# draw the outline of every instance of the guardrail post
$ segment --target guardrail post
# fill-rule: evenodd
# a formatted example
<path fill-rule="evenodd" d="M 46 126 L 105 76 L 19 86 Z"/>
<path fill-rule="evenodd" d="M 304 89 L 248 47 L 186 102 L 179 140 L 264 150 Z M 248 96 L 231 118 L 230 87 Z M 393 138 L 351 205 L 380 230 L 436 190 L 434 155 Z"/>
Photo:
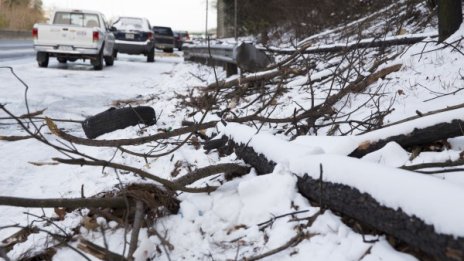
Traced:
<path fill-rule="evenodd" d="M 238 69 L 236 64 L 232 63 L 225 63 L 224 70 L 225 68 L 226 74 L 227 77 L 238 74 Z"/>

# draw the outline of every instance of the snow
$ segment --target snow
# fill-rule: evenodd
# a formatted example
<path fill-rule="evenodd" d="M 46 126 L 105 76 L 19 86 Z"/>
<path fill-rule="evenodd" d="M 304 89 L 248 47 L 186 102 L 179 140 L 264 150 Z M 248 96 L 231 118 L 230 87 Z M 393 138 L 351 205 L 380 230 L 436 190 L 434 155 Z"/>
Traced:
<path fill-rule="evenodd" d="M 448 138 L 449 148 L 438 152 L 422 152 L 415 157 L 394 142 L 357 160 L 346 156 L 365 141 L 374 142 L 389 136 L 411 133 L 415 129 L 463 118 L 464 108 L 454 110 L 422 117 L 374 131 L 359 129 L 350 132 L 348 124 L 341 124 L 335 136 L 326 136 L 330 127 L 321 127 L 316 135 L 305 135 L 292 138 L 279 132 L 278 128 L 266 125 L 256 128 L 229 122 L 205 133 L 225 135 L 251 147 L 277 164 L 271 174 L 258 176 L 253 169 L 245 176 L 228 181 L 203 179 L 192 186 L 220 185 L 218 190 L 209 194 L 180 193 L 178 197 L 181 202 L 179 213 L 158 219 L 151 227 L 174 246 L 167 254 L 159 237 L 143 227 L 139 239 L 139 246 L 134 256 L 136 260 L 156 259 L 187 260 L 237 260 L 264 253 L 282 245 L 296 235 L 296 228 L 307 223 L 304 219 L 317 214 L 319 210 L 298 193 L 296 186 L 297 176 L 307 174 L 318 180 L 321 163 L 326 181 L 352 186 L 371 195 L 381 204 L 414 215 L 434 227 L 437 232 L 464 237 L 464 211 L 460 207 L 464 199 L 464 184 L 463 171 L 430 175 L 419 174 L 397 168 L 403 166 L 459 160 L 464 149 L 464 137 Z M 29 85 L 28 102 L 31 112 L 46 109 L 45 115 L 53 118 L 81 120 L 116 105 L 116 100 L 132 100 L 154 108 L 159 117 L 156 125 L 142 130 L 137 126 L 105 134 L 97 139 L 117 139 L 138 137 L 178 128 L 183 120 L 200 120 L 200 112 L 189 118 L 193 110 L 179 106 L 180 96 L 201 93 L 196 87 L 216 81 L 212 68 L 183 62 L 180 51 L 172 55 L 156 52 L 156 63 L 146 63 L 143 56 L 119 55 L 113 67 L 106 67 L 101 71 L 94 71 L 88 62 L 60 64 L 51 59 L 49 68 L 38 68 L 33 58 L 0 62 L 0 66 L 12 66 L 20 78 Z M 394 110 L 383 118 L 385 125 L 409 117 L 462 103 L 462 93 L 448 94 L 461 88 L 463 62 L 462 55 L 434 43 L 429 39 L 412 46 L 379 69 L 396 64 L 403 64 L 400 71 L 393 73 L 371 85 L 365 93 L 354 94 L 334 107 L 340 115 L 340 120 L 363 120 L 376 111 L 375 101 L 384 109 L 391 105 Z M 0 195 L 39 198 L 64 198 L 81 197 L 81 187 L 87 197 L 113 189 L 121 183 L 149 182 L 129 173 L 109 169 L 51 164 L 53 157 L 65 157 L 56 151 L 30 138 L 15 142 L 0 142 Z M 361 235 L 343 223 L 340 217 L 330 211 L 324 211 L 304 232 L 309 236 L 299 244 L 265 260 L 417 260 L 413 256 L 394 250 L 383 236 Z M 28 251 L 43 250 L 51 240 L 46 231 L 59 234 L 70 233 L 79 226 L 80 236 L 103 247 L 105 239 L 111 251 L 123 254 L 130 233 L 116 222 L 98 218 L 97 223 L 106 229 L 104 235 L 98 230 L 88 229 L 80 225 L 88 210 L 69 212 L 63 220 L 55 220 L 53 227 L 33 216 L 56 217 L 53 209 L 32 209 L 1 206 L 0 211 L 0 226 L 27 225 L 33 221 L 43 232 L 31 235 L 24 243 L 18 243 L 8 255 L 13 260 Z M 75 145 L 79 150 L 94 157 L 130 165 L 171 180 L 188 173 L 188 169 L 195 169 L 219 163 L 242 162 L 233 155 L 221 157 L 214 151 L 207 153 L 188 144 L 169 156 L 145 160 L 117 152 L 112 148 L 98 148 Z M 349 62 L 339 57 L 320 63 L 306 75 L 290 79 L 285 83 L 286 91 L 278 101 L 279 106 L 267 116 L 279 118 L 288 117 L 298 108 L 310 109 L 311 99 L 318 105 L 326 96 L 331 83 L 323 83 L 314 86 L 315 97 L 311 97 L 307 88 L 308 81 L 322 79 L 336 70 L 328 65 L 344 67 Z M 7 69 L 0 69 L 0 103 L 17 115 L 25 114 L 24 88 Z M 4 113 L 0 112 L 0 136 L 25 135 Z M 81 256 L 69 248 L 59 248 L 53 260 L 81 260 Z M 57 122 L 58 126 L 73 135 L 85 137 L 79 123 Z M 336 40 L 338 29 L 308 38 L 305 42 L 329 36 Z M 0 229 L 0 241 L 15 233 L 19 227 Z M 243 109 L 235 105 L 235 113 L 253 113 L 258 107 Z M 51 133 L 43 129 L 44 136 L 54 144 L 61 145 Z M 451 43 L 464 36 L 464 27 L 447 41 Z M 150 145 L 126 148 L 142 152 L 154 148 Z M 429 36 L 434 34 L 429 27 L 415 35 Z M 182 167 L 177 177 L 171 175 L 178 161 Z M 221 119 L 215 114 L 207 114 L 206 121 Z M 225 71 L 217 68 L 220 80 L 225 79 Z M 378 100 L 366 102 L 370 97 L 372 93 Z M 350 75 L 342 73 L 342 77 L 353 80 Z M 378 54 L 366 54 L 368 60 Z M 77 248 L 78 240 L 69 243 Z M 364 238 L 379 241 L 367 243 Z M 388 35 L 390 39 L 405 37 Z M 361 73 L 368 74 L 367 70 L 361 68 Z M 261 225 L 270 220 L 270 226 Z"/>
<path fill-rule="evenodd" d="M 405 165 L 408 161 L 410 157 L 409 153 L 403 149 L 400 145 L 395 142 L 389 142 L 381 149 L 365 155 L 362 159 L 368 161 L 373 162 L 384 165 L 394 167 L 400 167 Z"/>

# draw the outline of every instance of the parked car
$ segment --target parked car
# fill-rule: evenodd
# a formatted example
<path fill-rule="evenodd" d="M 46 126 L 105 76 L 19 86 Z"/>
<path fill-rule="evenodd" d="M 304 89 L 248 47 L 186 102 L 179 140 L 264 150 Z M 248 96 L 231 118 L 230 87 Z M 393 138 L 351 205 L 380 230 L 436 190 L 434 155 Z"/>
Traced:
<path fill-rule="evenodd" d="M 89 59 L 95 70 L 101 70 L 103 67 L 103 59 L 108 67 L 114 64 L 113 50 L 115 40 L 112 31 L 114 29 L 109 27 L 103 14 L 94 11 L 82 10 L 57 10 L 53 14 L 49 24 L 36 24 L 33 26 L 32 33 L 34 41 L 34 48 L 37 52 L 36 57 L 39 67 L 47 67 L 49 63 L 49 57 L 56 57 L 60 63 L 65 63 L 68 61 L 75 61 L 78 59 Z"/>
<path fill-rule="evenodd" d="M 115 37 L 115 44 L 114 57 L 116 57 L 118 52 L 122 53 L 131 54 L 142 54 L 147 56 L 147 62 L 154 62 L 155 51 L 154 50 L 155 46 L 154 35 L 149 22 L 146 18 L 132 17 L 119 17 L 113 23 L 113 27 L 117 29 L 114 33 Z"/>
<path fill-rule="evenodd" d="M 176 32 L 173 32 L 174 38 L 174 47 L 177 48 L 180 52 L 182 49 L 183 42 L 182 42 L 180 34 Z"/>
<path fill-rule="evenodd" d="M 176 32 L 179 33 L 181 37 L 181 40 L 185 43 L 189 43 L 193 42 L 191 41 L 189 33 L 186 31 L 180 31 Z"/>
<path fill-rule="evenodd" d="M 192 43 L 188 32 L 186 31 L 175 31 L 174 34 L 175 44 L 175 48 L 176 48 L 180 51 L 181 51 L 184 44 L 187 43 Z"/>
<path fill-rule="evenodd" d="M 154 35 L 155 41 L 155 48 L 163 50 L 164 52 L 168 52 L 172 53 L 174 48 L 174 35 L 172 29 L 169 27 L 157 26 L 153 26 Z"/>

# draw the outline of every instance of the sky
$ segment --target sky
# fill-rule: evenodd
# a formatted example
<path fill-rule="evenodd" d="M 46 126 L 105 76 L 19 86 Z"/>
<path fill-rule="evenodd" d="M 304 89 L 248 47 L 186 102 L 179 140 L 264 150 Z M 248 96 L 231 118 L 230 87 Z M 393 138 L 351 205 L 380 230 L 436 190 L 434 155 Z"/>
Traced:
<path fill-rule="evenodd" d="M 174 30 L 186 30 L 194 32 L 204 32 L 206 21 L 206 6 L 207 0 L 171 0 L 167 1 L 163 0 L 132 0 L 128 1 L 124 0 L 43 0 L 44 8 L 48 10 L 59 8 L 67 8 L 86 9 L 100 11 L 109 19 L 115 16 L 134 16 L 145 17 L 149 19 L 152 25 L 169 26 Z M 216 28 L 217 19 L 216 10 L 212 4 L 216 0 L 208 0 L 209 5 L 208 28 Z"/>

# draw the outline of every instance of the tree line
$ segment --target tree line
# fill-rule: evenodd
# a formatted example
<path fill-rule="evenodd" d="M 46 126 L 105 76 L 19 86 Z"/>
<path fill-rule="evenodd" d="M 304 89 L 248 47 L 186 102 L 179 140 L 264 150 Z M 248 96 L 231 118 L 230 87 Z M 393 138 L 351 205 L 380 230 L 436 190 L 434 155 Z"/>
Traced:
<path fill-rule="evenodd" d="M 395 1 L 389 0 L 290 0 L 257 0 L 243 1 L 237 0 L 238 6 L 237 21 L 239 34 L 245 34 L 260 35 L 265 38 L 270 35 L 285 32 L 290 32 L 296 37 L 311 35 L 329 27 L 355 20 L 390 4 Z M 234 8 L 235 0 L 223 0 L 226 12 L 226 23 L 233 28 L 234 22 Z"/>
<path fill-rule="evenodd" d="M 44 13 L 42 0 L 0 0 L 0 29 L 23 30 L 30 30 L 34 23 L 44 21 Z"/>
<path fill-rule="evenodd" d="M 281 38 L 286 34 L 297 39 L 310 35 L 313 35 L 325 29 L 347 23 L 368 15 L 395 2 L 392 0 L 250 0 L 246 1 L 240 0 L 222 0 L 225 8 L 225 18 L 226 26 L 229 30 L 229 36 L 232 36 L 235 22 L 235 3 L 237 3 L 237 29 L 239 35 L 258 35 L 263 43 L 266 43 L 270 37 Z M 460 27 L 462 20 L 462 4 L 461 0 L 426 0 L 432 12 L 438 7 L 438 14 L 440 22 L 439 28 L 441 41 L 445 39 Z M 425 0 L 408 0 L 407 2 L 412 5 Z"/>

